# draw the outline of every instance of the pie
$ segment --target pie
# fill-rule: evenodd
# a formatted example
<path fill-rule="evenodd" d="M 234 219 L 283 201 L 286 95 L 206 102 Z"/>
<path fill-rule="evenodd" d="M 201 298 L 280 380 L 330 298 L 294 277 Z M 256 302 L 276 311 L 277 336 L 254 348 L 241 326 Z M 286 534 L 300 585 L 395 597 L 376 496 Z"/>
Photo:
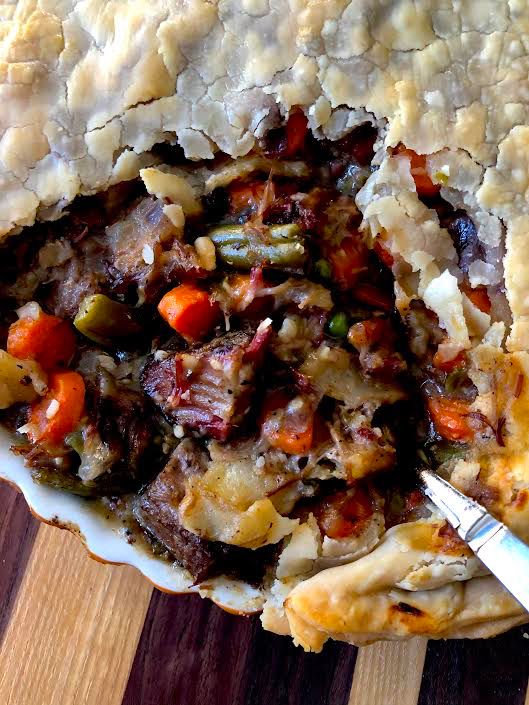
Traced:
<path fill-rule="evenodd" d="M 436 1 L 256 0 L 21 1 L 3 7 L 1 46 L 0 234 L 0 403 L 2 424 L 12 431 L 12 451 L 23 457 L 35 481 L 62 488 L 120 517 L 136 547 L 177 565 L 199 586 L 218 574 L 258 589 L 263 626 L 317 652 L 329 637 L 357 644 L 422 635 L 432 638 L 488 637 L 529 620 L 528 615 L 486 570 L 417 487 L 415 470 L 426 463 L 529 541 L 529 258 L 524 255 L 529 229 L 529 10 L 524 3 L 501 0 Z"/>

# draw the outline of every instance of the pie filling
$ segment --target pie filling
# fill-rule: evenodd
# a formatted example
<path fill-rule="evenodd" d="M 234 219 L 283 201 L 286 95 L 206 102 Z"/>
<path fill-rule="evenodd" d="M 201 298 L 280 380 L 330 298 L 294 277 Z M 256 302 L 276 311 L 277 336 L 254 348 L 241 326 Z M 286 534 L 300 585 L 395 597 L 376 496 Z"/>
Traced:
<path fill-rule="evenodd" d="M 502 287 L 501 252 L 485 249 L 471 216 L 440 197 L 443 173 L 433 176 L 426 158 L 402 147 L 374 156 L 378 133 L 371 124 L 360 125 L 337 143 L 313 138 L 302 113 L 293 110 L 285 126 L 270 133 L 256 151 L 237 161 L 220 156 L 212 163 L 186 163 L 177 146 L 158 151 L 159 164 L 142 171 L 142 180 L 117 185 L 103 194 L 78 199 L 61 220 L 36 225 L 10 240 L 1 255 L 0 399 L 3 423 L 15 433 L 13 452 L 22 455 L 35 480 L 101 502 L 126 522 L 132 542 L 144 536 L 152 550 L 180 563 L 197 583 L 216 575 L 236 576 L 253 584 L 302 572 L 303 565 L 292 568 L 295 541 L 306 543 L 298 562 L 309 561 L 312 572 L 350 561 L 372 549 L 388 527 L 432 514 L 414 483 L 413 468 L 421 462 L 442 469 L 467 456 L 474 444 L 504 446 L 505 419 L 488 417 L 472 408 L 478 391 L 469 372 L 469 345 L 437 315 L 452 284 L 475 327 L 508 323 L 509 313 Z M 413 268 L 388 246 L 391 232 L 366 226 L 372 182 L 383 159 L 411 173 L 420 206 L 448 232 L 458 257 L 418 296 Z M 451 550 L 465 550 L 445 525 L 437 537 Z M 473 492 L 484 503 L 495 500 L 476 479 Z M 476 286 L 475 263 L 494 276 Z M 522 375 L 514 375 L 510 392 L 514 398 L 521 393 Z"/>

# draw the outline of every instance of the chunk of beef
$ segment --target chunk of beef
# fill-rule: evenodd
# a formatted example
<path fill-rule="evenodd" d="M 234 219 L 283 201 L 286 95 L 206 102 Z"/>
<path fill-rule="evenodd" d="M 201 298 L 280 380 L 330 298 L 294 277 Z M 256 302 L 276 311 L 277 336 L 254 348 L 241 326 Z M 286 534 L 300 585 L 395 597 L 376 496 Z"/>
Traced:
<path fill-rule="evenodd" d="M 374 426 L 369 414 L 365 415 L 358 412 L 349 413 L 342 408 L 336 416 L 334 423 L 330 430 L 333 444 L 326 457 L 334 462 L 338 468 L 343 468 L 344 476 L 349 480 L 355 481 L 370 474 L 391 469 L 396 463 L 396 450 L 393 443 L 393 439 L 386 438 L 382 430 Z"/>
<path fill-rule="evenodd" d="M 206 274 L 201 267 L 194 247 L 180 240 L 178 231 L 163 212 L 163 203 L 157 199 L 149 197 L 143 199 L 124 217 L 106 229 L 107 262 L 112 288 L 121 293 L 127 293 L 132 285 L 138 287 L 141 299 L 150 300 L 169 282 L 187 277 L 196 278 Z"/>
<path fill-rule="evenodd" d="M 229 333 L 216 339 L 210 343 L 185 352 L 172 355 L 163 360 L 150 359 L 142 372 L 141 383 L 145 393 L 151 397 L 171 422 L 183 425 L 219 440 L 226 440 L 233 429 L 240 424 L 249 408 L 257 370 L 261 362 L 269 334 L 269 326 L 259 327 L 255 335 L 247 331 Z"/>
<path fill-rule="evenodd" d="M 165 468 L 138 499 L 134 508 L 134 513 L 139 523 L 164 546 L 191 574 L 197 583 L 219 574 L 233 575 L 253 583 L 260 582 L 266 561 L 272 556 L 269 547 L 253 551 L 217 542 L 209 542 L 181 527 L 178 508 L 183 495 L 186 478 L 205 471 L 208 459 L 207 454 L 189 439 L 184 439 L 175 450 Z"/>
<path fill-rule="evenodd" d="M 424 360 L 428 354 L 429 348 L 439 345 L 444 339 L 444 334 L 439 325 L 437 316 L 426 308 L 425 304 L 419 300 L 415 299 L 410 302 L 409 309 L 404 320 L 408 336 L 408 342 L 411 352 L 420 360 Z"/>
<path fill-rule="evenodd" d="M 188 277 L 195 278 L 205 275 L 205 270 L 201 269 L 195 249 L 178 238 L 179 234 L 163 212 L 163 203 L 151 197 L 141 199 L 133 208 L 121 215 L 119 220 L 105 229 L 100 222 L 91 229 L 87 224 L 72 242 L 73 251 L 67 261 L 48 270 L 46 280 L 52 282 L 47 304 L 56 315 L 71 318 L 75 316 L 84 297 L 97 293 L 115 293 L 136 298 L 136 291 L 140 301 L 151 300 L 171 281 Z M 108 211 L 107 219 L 116 214 L 115 208 Z M 105 216 L 105 208 L 100 210 Z M 85 236 L 90 230 L 90 238 Z"/>
<path fill-rule="evenodd" d="M 103 259 L 105 249 L 103 244 L 99 238 L 94 237 L 82 241 L 74 249 L 72 257 L 61 266 L 53 268 L 51 278 L 53 282 L 50 294 L 46 302 L 55 315 L 64 318 L 73 318 L 77 313 L 81 302 L 85 297 L 106 290 L 107 274 Z"/>
<path fill-rule="evenodd" d="M 149 404 L 142 394 L 134 390 L 116 386 L 104 392 L 109 388 L 104 383 L 92 394 L 89 416 L 93 425 L 93 434 L 87 433 L 84 446 L 83 466 L 95 455 L 88 456 L 89 449 L 96 450 L 96 446 L 103 445 L 107 451 L 104 455 L 111 461 L 106 472 L 116 471 L 118 468 L 132 479 L 138 479 L 141 475 L 152 448 L 155 429 Z"/>
<path fill-rule="evenodd" d="M 407 369 L 402 355 L 398 350 L 398 342 L 397 333 L 389 318 L 373 317 L 355 324 L 350 328 L 347 341 L 359 351 L 359 361 L 362 369 L 366 374 L 390 379 Z"/>
<path fill-rule="evenodd" d="M 108 288 L 108 275 L 106 261 L 107 248 L 105 226 L 124 213 L 128 203 L 135 195 L 139 186 L 131 182 L 117 185 L 100 194 L 91 198 L 81 198 L 73 207 L 69 216 L 54 224 L 53 235 L 62 234 L 63 239 L 50 240 L 39 253 L 39 264 L 45 273 L 44 281 L 52 282 L 47 303 L 56 315 L 63 317 L 75 317 L 83 298 L 96 293 L 105 292 Z M 57 248 L 63 241 L 69 245 L 70 252 L 68 257 Z"/>

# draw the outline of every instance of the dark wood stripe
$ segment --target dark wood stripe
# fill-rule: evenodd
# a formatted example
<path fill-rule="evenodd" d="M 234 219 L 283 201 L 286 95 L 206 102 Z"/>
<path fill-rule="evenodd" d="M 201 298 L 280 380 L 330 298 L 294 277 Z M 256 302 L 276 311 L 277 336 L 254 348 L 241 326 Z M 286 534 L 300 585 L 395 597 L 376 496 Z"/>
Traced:
<path fill-rule="evenodd" d="M 418 705 L 524 705 L 529 673 L 529 640 L 523 637 L 523 632 L 528 633 L 528 627 L 520 627 L 508 633 L 489 640 L 474 640 L 432 641 L 428 644 Z"/>
<path fill-rule="evenodd" d="M 22 495 L 4 482 L 0 481 L 0 642 L 9 619 L 24 572 L 37 532 L 39 523 L 30 513 Z"/>
<path fill-rule="evenodd" d="M 356 648 L 336 643 L 328 644 L 320 655 L 307 654 L 293 646 L 290 639 L 263 632 L 258 617 L 246 618 L 226 614 L 208 601 L 192 596 L 170 596 L 154 591 L 122 705 L 205 705 L 321 705 L 347 705 L 356 657 Z"/>

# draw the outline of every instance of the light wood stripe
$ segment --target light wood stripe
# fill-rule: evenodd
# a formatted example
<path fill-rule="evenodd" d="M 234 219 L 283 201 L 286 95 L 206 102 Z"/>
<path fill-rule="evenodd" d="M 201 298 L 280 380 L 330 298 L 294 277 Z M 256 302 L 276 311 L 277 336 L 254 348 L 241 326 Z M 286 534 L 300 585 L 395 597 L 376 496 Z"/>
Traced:
<path fill-rule="evenodd" d="M 427 643 L 427 639 L 415 639 L 403 642 L 393 642 L 379 643 L 361 648 L 358 653 L 350 696 L 349 705 L 417 705 Z"/>
<path fill-rule="evenodd" d="M 5 705 L 31 705 L 35 702 L 50 705 L 120 705 L 153 589 L 134 569 L 102 565 L 90 559 L 78 540 L 67 532 L 46 526 L 41 526 L 18 594 L 18 598 L 0 648 L 0 704 Z"/>

